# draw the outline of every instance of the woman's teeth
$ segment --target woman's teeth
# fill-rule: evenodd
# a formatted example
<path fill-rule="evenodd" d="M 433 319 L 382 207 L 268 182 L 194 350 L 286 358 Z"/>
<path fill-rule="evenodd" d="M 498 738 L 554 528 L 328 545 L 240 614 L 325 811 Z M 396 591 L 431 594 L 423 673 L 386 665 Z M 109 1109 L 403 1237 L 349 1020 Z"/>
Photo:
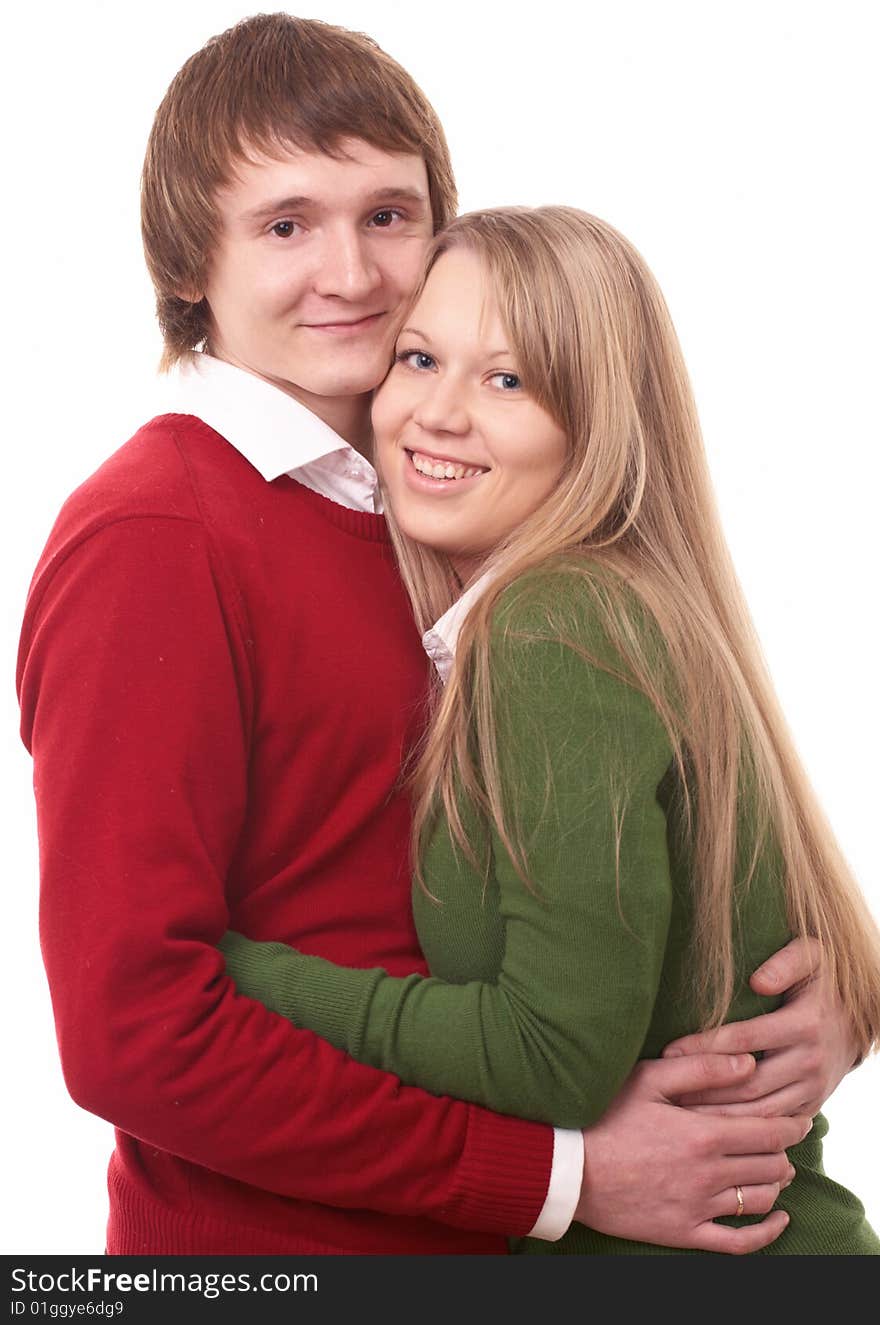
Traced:
<path fill-rule="evenodd" d="M 486 471 L 481 467 L 470 466 L 437 460 L 423 454 L 411 452 L 412 462 L 416 470 L 425 476 L 437 479 L 458 480 L 474 476 Z"/>

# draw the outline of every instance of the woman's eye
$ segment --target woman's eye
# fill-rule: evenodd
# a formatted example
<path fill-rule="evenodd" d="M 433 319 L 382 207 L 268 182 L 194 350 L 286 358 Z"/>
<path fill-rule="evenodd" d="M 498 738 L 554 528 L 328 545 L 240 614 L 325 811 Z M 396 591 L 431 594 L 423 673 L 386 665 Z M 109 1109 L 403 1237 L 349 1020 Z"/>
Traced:
<path fill-rule="evenodd" d="M 489 380 L 503 391 L 515 391 L 521 388 L 521 381 L 517 374 L 509 372 L 495 373 Z"/>
<path fill-rule="evenodd" d="M 404 364 L 416 370 L 428 370 L 435 367 L 435 361 L 432 356 L 424 352 L 416 350 L 411 350 L 398 353 L 395 357 L 396 362 Z"/>
<path fill-rule="evenodd" d="M 281 238 L 289 238 L 294 232 L 296 227 L 294 222 L 287 220 L 282 220 L 274 224 L 271 228 L 271 233 Z"/>

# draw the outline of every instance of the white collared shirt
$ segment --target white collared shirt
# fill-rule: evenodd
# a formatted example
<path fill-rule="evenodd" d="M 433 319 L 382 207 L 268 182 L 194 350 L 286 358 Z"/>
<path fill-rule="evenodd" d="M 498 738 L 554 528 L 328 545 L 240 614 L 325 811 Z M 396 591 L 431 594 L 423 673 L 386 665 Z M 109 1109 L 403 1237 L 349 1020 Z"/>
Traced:
<path fill-rule="evenodd" d="M 300 402 L 265 380 L 207 354 L 197 353 L 174 369 L 161 384 L 159 402 L 163 412 L 187 414 L 199 418 L 232 445 L 268 482 L 286 474 L 310 489 L 349 509 L 369 513 L 383 513 L 377 473 L 371 463 Z M 579 1197 L 582 1177 L 583 1147 L 581 1132 L 554 1129 L 554 1151 L 548 1195 L 531 1235 L 546 1240 L 557 1240 L 569 1227 Z M 437 625 L 438 657 L 448 656 L 445 679 L 452 664 L 459 626 L 484 585 L 482 578 L 449 610 Z"/>
<path fill-rule="evenodd" d="M 471 609 L 482 595 L 492 578 L 491 572 L 486 572 L 457 599 L 447 611 L 422 637 L 422 644 L 429 658 L 433 663 L 443 684 L 447 683 L 454 661 L 460 630 Z"/>
<path fill-rule="evenodd" d="M 247 459 L 268 482 L 286 473 L 305 486 L 347 508 L 368 513 L 382 513 L 378 476 L 370 462 L 306 407 L 276 386 L 246 371 L 204 353 L 196 353 L 175 368 L 159 389 L 162 412 L 193 414 L 217 432 Z"/>

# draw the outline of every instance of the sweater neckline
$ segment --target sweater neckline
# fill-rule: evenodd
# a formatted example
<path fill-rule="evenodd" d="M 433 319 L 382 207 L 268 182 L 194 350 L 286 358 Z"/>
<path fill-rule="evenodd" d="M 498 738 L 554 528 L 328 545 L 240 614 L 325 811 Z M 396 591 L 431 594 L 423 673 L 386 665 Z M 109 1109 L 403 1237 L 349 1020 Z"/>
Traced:
<path fill-rule="evenodd" d="M 384 515 L 350 509 L 300 483 L 290 475 L 285 474 L 272 481 L 272 486 L 288 486 L 295 490 L 300 500 L 311 506 L 316 514 L 353 536 L 369 541 L 390 544 L 390 536 Z"/>
<path fill-rule="evenodd" d="M 363 512 L 346 507 L 302 484 L 289 474 L 285 473 L 270 481 L 260 476 L 261 480 L 278 489 L 288 488 L 296 493 L 301 501 L 312 506 L 315 514 L 349 534 L 365 541 L 390 545 L 390 535 L 385 517 L 371 512 Z M 178 415 L 157 416 L 184 420 L 194 423 L 208 436 L 220 442 L 232 452 L 237 455 L 259 475 L 259 471 L 251 463 L 234 445 L 197 415 Z"/>

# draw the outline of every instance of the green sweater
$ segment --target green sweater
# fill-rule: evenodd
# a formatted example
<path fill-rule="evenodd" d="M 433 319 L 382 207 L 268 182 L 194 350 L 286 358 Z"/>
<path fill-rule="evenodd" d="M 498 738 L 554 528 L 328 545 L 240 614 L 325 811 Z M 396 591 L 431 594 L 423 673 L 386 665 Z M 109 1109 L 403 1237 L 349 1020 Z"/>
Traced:
<path fill-rule="evenodd" d="M 384 971 L 342 968 L 283 946 L 227 935 L 222 945 L 237 988 L 365 1062 L 438 1094 L 467 1099 L 506 1113 L 572 1128 L 587 1127 L 601 1116 L 639 1059 L 658 1056 L 667 1042 L 696 1028 L 695 1014 L 687 996 L 686 966 L 692 917 L 689 856 L 680 830 L 679 797 L 668 737 L 650 701 L 624 681 L 588 590 L 564 572 L 531 574 L 504 594 L 493 623 L 491 661 L 502 780 L 526 846 L 530 884 L 524 884 L 494 831 L 488 843 L 489 869 L 485 879 L 454 846 L 446 822 L 438 823 L 425 855 L 424 874 L 431 897 L 414 885 L 412 907 L 431 977 L 390 978 Z M 764 1254 L 880 1254 L 859 1201 L 823 1175 L 820 1141 L 828 1127 L 820 1114 L 808 1139 L 789 1153 L 798 1175 L 778 1201 L 792 1216 L 787 1230 Z M 767 848 L 741 908 L 738 949 L 740 985 L 728 1016 L 742 1020 L 774 1005 L 750 992 L 747 975 L 789 939 L 776 858 Z M 558 1243 L 521 1239 L 513 1249 L 527 1253 L 673 1254 L 672 1249 L 614 1239 L 575 1224 Z M 575 640 L 599 666 L 561 642 L 539 638 L 547 596 Z"/>

